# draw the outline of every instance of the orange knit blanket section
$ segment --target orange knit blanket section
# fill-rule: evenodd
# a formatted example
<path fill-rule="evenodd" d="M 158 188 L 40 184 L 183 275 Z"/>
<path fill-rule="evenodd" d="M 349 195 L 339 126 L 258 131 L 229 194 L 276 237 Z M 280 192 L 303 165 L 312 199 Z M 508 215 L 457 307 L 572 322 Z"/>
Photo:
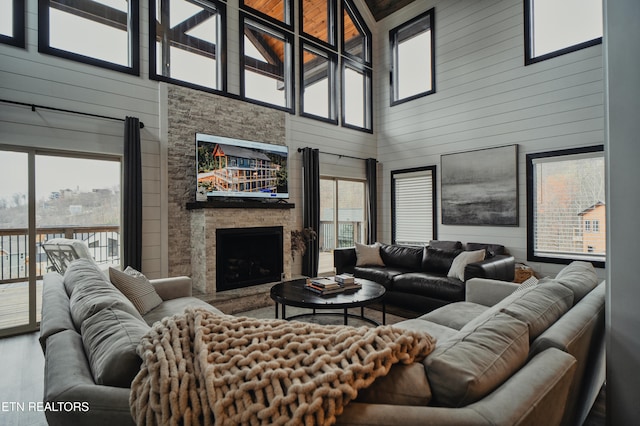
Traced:
<path fill-rule="evenodd" d="M 436 340 L 426 333 L 398 329 L 391 326 L 369 327 L 330 326 L 292 321 L 259 319 L 219 315 L 203 309 L 187 309 L 184 314 L 166 318 L 155 324 L 137 348 L 144 364 L 132 384 L 130 399 L 132 413 L 137 425 L 331 425 L 342 412 L 346 404 L 357 396 L 358 391 L 368 386 L 378 377 L 386 375 L 393 364 L 400 362 L 407 364 L 422 359 L 433 350 Z"/>

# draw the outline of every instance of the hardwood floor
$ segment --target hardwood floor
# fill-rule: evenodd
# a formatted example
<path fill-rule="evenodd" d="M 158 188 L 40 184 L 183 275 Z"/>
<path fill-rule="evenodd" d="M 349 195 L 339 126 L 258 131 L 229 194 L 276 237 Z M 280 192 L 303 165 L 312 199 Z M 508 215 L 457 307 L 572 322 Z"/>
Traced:
<path fill-rule="evenodd" d="M 44 371 L 44 357 L 38 341 L 38 333 L 29 333 L 0 339 L 0 363 L 2 370 L 0 377 L 0 425 L 23 426 L 47 426 L 44 412 L 37 410 L 36 404 L 43 400 Z"/>
<path fill-rule="evenodd" d="M 3 368 L 0 377 L 0 425 L 15 426 L 46 426 L 47 424 L 44 413 L 33 409 L 35 404 L 42 401 L 44 377 L 44 357 L 38 341 L 38 333 L 27 334 L 0 339 L 0 364 Z M 605 392 L 603 388 L 592 410 L 584 424 L 586 426 L 602 426 L 606 425 L 604 398 Z M 264 314 L 270 317 L 274 313 L 271 306 Z"/>

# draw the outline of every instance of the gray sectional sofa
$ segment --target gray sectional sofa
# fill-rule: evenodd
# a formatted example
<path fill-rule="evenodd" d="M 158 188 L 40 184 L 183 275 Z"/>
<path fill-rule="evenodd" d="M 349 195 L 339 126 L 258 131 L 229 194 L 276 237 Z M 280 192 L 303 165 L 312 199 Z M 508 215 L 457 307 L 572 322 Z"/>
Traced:
<path fill-rule="evenodd" d="M 510 283 L 485 279 L 472 279 L 467 283 L 467 301 L 448 304 L 421 317 L 396 324 L 400 328 L 425 330 L 438 339 L 435 350 L 421 363 L 393 366 L 390 373 L 359 394 L 338 418 L 338 425 L 534 425 L 577 424 L 592 402 L 603 380 L 604 334 L 604 283 L 597 285 L 597 277 L 590 264 L 574 263 L 566 268 L 553 280 L 543 280 L 539 285 L 526 289 Z M 130 380 L 140 366 L 140 359 L 133 355 L 139 338 L 153 321 L 182 311 L 186 306 L 195 305 L 220 312 L 192 296 L 189 278 L 155 280 L 154 285 L 163 300 L 162 304 L 141 318 L 101 271 L 87 263 L 73 263 L 64 277 L 54 273 L 45 275 L 40 341 L 45 355 L 45 402 L 84 402 L 89 410 L 47 411 L 49 425 L 133 425 L 129 407 Z"/>

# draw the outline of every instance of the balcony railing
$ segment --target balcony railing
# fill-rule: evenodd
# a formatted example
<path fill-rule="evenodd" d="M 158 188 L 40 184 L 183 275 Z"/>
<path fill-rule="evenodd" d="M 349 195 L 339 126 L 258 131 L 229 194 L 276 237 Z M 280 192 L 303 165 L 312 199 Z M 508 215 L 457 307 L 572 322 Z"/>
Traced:
<path fill-rule="evenodd" d="M 93 227 L 49 227 L 36 229 L 36 256 L 31 256 L 28 251 L 28 232 L 27 228 L 9 229 L 0 229 L 0 284 L 24 281 L 28 280 L 29 262 L 35 260 L 37 278 L 41 278 L 44 273 L 48 272 L 51 265 L 41 245 L 48 240 L 55 238 L 70 238 L 85 241 L 91 254 L 98 263 L 109 263 L 118 264 L 120 259 L 120 226 L 97 226 Z"/>
<path fill-rule="evenodd" d="M 320 251 L 330 251 L 336 248 L 349 247 L 354 246 L 355 242 L 359 242 L 362 234 L 363 222 L 338 222 L 337 225 L 337 235 L 336 235 L 334 222 L 322 221 L 320 223 L 319 241 Z"/>

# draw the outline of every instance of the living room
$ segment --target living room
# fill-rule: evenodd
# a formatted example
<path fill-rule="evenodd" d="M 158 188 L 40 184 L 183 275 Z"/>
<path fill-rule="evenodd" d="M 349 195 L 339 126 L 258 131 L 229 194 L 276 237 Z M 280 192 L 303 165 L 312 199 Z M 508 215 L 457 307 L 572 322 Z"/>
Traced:
<path fill-rule="evenodd" d="M 194 134 L 201 133 L 286 145 L 289 150 L 289 202 L 296 205 L 291 212 L 290 230 L 304 227 L 302 156 L 297 149 L 308 147 L 320 149 L 320 174 L 329 177 L 366 180 L 364 159 L 375 158 L 378 163 L 377 241 L 392 242 L 391 172 L 435 165 L 438 178 L 442 156 L 517 144 L 518 226 L 461 226 L 441 224 L 440 212 L 436 212 L 437 239 L 490 242 L 505 245 L 515 258 L 532 266 L 541 275 L 555 275 L 563 265 L 528 260 L 526 176 L 526 154 L 602 145 L 608 158 L 607 187 L 607 267 L 598 273 L 610 283 L 608 331 L 618 330 L 624 338 L 610 334 L 608 390 L 625 396 L 612 401 L 606 413 L 622 425 L 638 409 L 629 402 L 637 392 L 631 371 L 640 371 L 636 357 L 638 342 L 634 334 L 637 316 L 631 302 L 636 294 L 630 269 L 635 232 L 629 214 L 638 201 L 626 187 L 635 180 L 632 159 L 637 157 L 637 148 L 632 145 L 637 105 L 620 93 L 635 93 L 638 89 L 636 77 L 617 73 L 633 67 L 623 61 L 635 61 L 617 40 L 638 39 L 620 18 L 639 11 L 632 1 L 621 11 L 604 1 L 608 12 L 603 43 L 530 65 L 524 66 L 523 0 L 480 2 L 465 1 L 399 2 L 403 7 L 378 20 L 363 0 L 352 2 L 371 33 L 371 46 L 372 99 L 371 123 L 364 121 L 354 126 L 336 119 L 342 125 L 299 115 L 303 108 L 296 93 L 290 92 L 293 114 L 285 108 L 272 108 L 242 99 L 238 1 L 227 2 L 227 69 L 225 93 L 212 93 L 149 78 L 148 1 L 140 2 L 140 76 L 38 52 L 38 1 L 26 1 L 26 48 L 1 45 L 0 99 L 114 117 L 137 116 L 142 122 L 143 228 L 142 271 L 151 278 L 192 274 L 191 214 L 184 206 L 195 199 Z M 122 157 L 122 124 L 105 119 L 4 103 L 0 103 L 0 142 L 3 146 Z M 389 31 L 434 8 L 435 82 L 432 94 L 391 106 Z M 301 257 L 296 257 L 290 267 L 292 275 L 302 271 Z"/>

